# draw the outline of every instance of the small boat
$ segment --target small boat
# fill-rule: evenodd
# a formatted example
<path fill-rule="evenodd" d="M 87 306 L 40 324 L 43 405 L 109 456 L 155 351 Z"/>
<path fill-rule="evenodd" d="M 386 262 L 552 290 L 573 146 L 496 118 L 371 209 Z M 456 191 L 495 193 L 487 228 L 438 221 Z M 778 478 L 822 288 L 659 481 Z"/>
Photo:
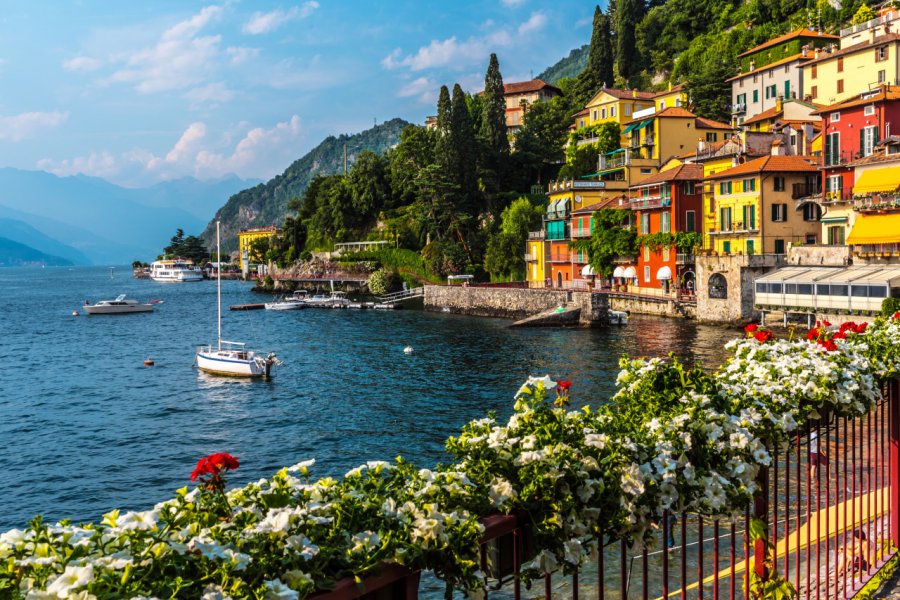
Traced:
<path fill-rule="evenodd" d="M 265 310 L 298 310 L 306 307 L 306 290 L 296 290 L 291 296 L 282 298 L 273 302 L 264 303 Z"/>
<path fill-rule="evenodd" d="M 136 300 L 126 298 L 125 293 L 117 297 L 113 300 L 102 300 L 92 305 L 86 299 L 83 307 L 88 315 L 105 314 L 126 314 L 144 312 L 152 312 L 154 309 L 154 305 L 150 303 L 140 303 Z"/>
<path fill-rule="evenodd" d="M 627 312 L 622 311 L 608 310 L 608 323 L 611 325 L 626 325 L 629 317 L 629 315 Z"/>
<path fill-rule="evenodd" d="M 334 291 L 329 295 L 322 295 L 318 294 L 305 299 L 305 303 L 307 306 L 320 308 L 347 308 L 351 303 L 347 297 L 345 292 L 339 291 Z"/>
<path fill-rule="evenodd" d="M 175 259 L 170 259 L 155 261 L 150 265 L 150 278 L 155 281 L 160 282 L 186 282 L 201 281 L 204 277 L 201 269 L 194 265 L 192 261 L 184 259 L 177 258 Z"/>
<path fill-rule="evenodd" d="M 197 349 L 195 358 L 197 366 L 200 370 L 212 374 L 248 378 L 271 377 L 272 366 L 284 364 L 272 352 L 266 355 L 246 350 L 244 343 L 226 341 L 222 340 L 221 315 L 221 272 L 217 270 L 218 341 L 216 346 L 210 345 Z M 219 222 L 217 220 L 217 256 L 220 256 Z"/>

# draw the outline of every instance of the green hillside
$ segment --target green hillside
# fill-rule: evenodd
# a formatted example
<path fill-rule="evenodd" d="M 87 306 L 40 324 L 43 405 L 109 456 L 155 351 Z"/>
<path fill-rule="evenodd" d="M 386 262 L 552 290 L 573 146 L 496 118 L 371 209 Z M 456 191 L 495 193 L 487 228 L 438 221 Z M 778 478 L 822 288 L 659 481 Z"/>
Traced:
<path fill-rule="evenodd" d="M 346 146 L 348 169 L 361 151 L 367 150 L 381 154 L 399 142 L 401 130 L 410 123 L 396 118 L 354 135 L 330 136 L 308 153 L 293 163 L 281 174 L 267 182 L 234 194 L 216 214 L 201 236 L 210 247 L 215 244 L 215 220 L 221 220 L 222 228 L 223 251 L 231 251 L 237 248 L 237 232 L 242 229 L 282 224 L 288 214 L 287 203 L 292 198 L 302 197 L 313 178 L 318 175 L 330 175 L 343 172 Z"/>
<path fill-rule="evenodd" d="M 583 71 L 587 63 L 589 44 L 585 44 L 579 48 L 573 49 L 567 57 L 561 59 L 556 63 L 538 74 L 536 78 L 555 85 L 559 80 L 565 77 L 573 78 Z"/>
<path fill-rule="evenodd" d="M 49 266 L 73 266 L 72 261 L 56 256 L 46 254 L 31 247 L 0 236 L 0 267 L 21 266 L 36 266 L 40 265 Z"/>

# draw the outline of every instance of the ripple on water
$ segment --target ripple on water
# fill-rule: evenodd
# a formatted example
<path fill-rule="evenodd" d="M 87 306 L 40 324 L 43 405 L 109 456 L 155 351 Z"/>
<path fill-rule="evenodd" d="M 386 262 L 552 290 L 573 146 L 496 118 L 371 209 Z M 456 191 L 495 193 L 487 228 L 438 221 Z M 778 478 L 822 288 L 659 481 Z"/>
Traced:
<path fill-rule="evenodd" d="M 0 470 L 0 530 L 22 526 L 38 512 L 52 519 L 96 520 L 111 508 L 144 509 L 172 496 L 175 489 L 189 484 L 189 475 L 200 455 L 225 450 L 239 457 L 242 467 L 229 477 L 235 485 L 269 476 L 280 467 L 315 457 L 314 476 L 338 476 L 370 459 L 394 459 L 398 454 L 425 467 L 447 459 L 443 442 L 466 422 L 493 410 L 503 419 L 512 411 L 512 396 L 527 375 L 544 374 L 572 380 L 575 400 L 598 405 L 610 397 L 620 355 L 664 355 L 671 351 L 714 364 L 721 359 L 721 344 L 734 333 L 671 319 L 633 317 L 629 326 L 604 330 L 516 330 L 505 321 L 417 311 L 300 311 L 276 314 L 257 311 L 223 313 L 223 338 L 248 341 L 261 350 L 274 350 L 286 363 L 273 382 L 246 382 L 207 376 L 192 367 L 196 347 L 215 339 L 215 282 L 169 286 L 129 278 L 122 268 L 111 281 L 106 267 L 65 269 L 0 269 L 0 331 L 5 332 L 0 349 Z M 122 292 L 139 299 L 165 299 L 154 313 L 119 317 L 70 317 L 83 301 L 114 297 Z M 262 301 L 244 282 L 223 281 L 223 305 Z M 142 364 L 149 355 L 157 364 L 151 369 Z M 406 345 L 416 348 L 413 356 L 402 353 Z M 28 356 L 28 369 L 14 366 Z"/>

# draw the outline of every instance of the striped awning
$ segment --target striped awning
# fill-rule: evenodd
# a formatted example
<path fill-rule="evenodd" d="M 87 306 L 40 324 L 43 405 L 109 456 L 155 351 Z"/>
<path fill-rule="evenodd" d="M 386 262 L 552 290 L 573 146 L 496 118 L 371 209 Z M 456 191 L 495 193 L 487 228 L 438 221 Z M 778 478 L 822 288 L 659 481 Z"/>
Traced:
<path fill-rule="evenodd" d="M 896 243 L 900 242 L 900 214 L 884 214 L 882 215 L 860 215 L 856 220 L 847 238 L 847 244 L 853 245 Z"/>

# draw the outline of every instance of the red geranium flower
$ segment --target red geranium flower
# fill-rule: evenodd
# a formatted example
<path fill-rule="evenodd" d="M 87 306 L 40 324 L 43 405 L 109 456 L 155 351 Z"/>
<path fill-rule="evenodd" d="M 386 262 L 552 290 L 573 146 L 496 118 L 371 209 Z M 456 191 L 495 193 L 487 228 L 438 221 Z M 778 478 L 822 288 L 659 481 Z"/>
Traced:
<path fill-rule="evenodd" d="M 571 381 L 559 381 L 558 383 L 557 381 L 557 386 L 562 390 L 567 392 L 570 389 L 571 385 Z"/>
<path fill-rule="evenodd" d="M 900 320 L 900 311 L 896 311 L 892 317 L 892 319 L 895 319 Z"/>
<path fill-rule="evenodd" d="M 764 343 L 769 340 L 775 338 L 771 331 L 767 330 L 758 330 L 753 333 L 754 338 L 761 343 Z"/>
<path fill-rule="evenodd" d="M 758 330 L 759 326 L 755 323 L 748 323 L 744 328 L 745 332 L 749 333 L 747 334 L 752 334 Z"/>
<path fill-rule="evenodd" d="M 200 459 L 190 477 L 192 482 L 209 475 L 213 478 L 220 477 L 224 471 L 237 469 L 239 465 L 238 459 L 227 453 L 216 453 Z"/>

